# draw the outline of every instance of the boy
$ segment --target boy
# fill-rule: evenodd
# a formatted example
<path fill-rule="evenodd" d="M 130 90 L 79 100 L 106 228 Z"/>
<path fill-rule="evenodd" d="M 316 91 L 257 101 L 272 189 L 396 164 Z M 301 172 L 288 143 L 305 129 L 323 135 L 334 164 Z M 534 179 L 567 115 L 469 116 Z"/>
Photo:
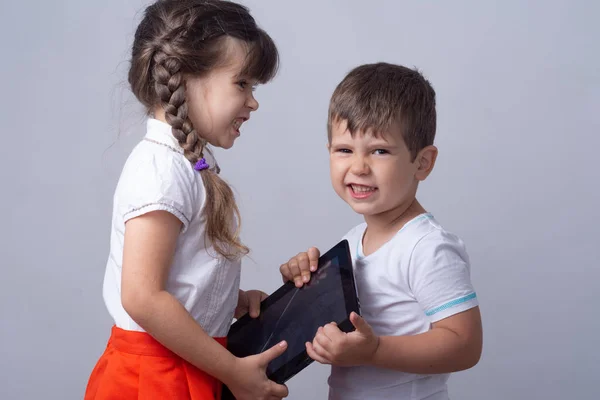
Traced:
<path fill-rule="evenodd" d="M 462 240 L 442 228 L 432 215 L 426 211 L 416 199 L 418 183 L 426 179 L 434 167 L 438 149 L 433 145 L 436 129 L 435 91 L 419 72 L 397 65 L 379 63 L 360 66 L 351 71 L 337 87 L 331 98 L 328 120 L 328 142 L 331 180 L 336 193 L 358 213 L 364 216 L 365 222 L 346 234 L 354 260 L 354 270 L 362 317 L 354 313 L 349 317 L 357 330 L 348 334 L 341 332 L 334 323 L 319 328 L 313 341 L 305 345 L 309 356 L 319 362 L 332 365 L 329 398 L 349 400 L 377 399 L 448 400 L 447 383 L 450 372 L 469 369 L 478 363 L 482 348 L 482 329 L 477 297 L 470 280 L 469 259 Z M 315 271 L 320 252 L 312 247 L 308 252 L 299 254 L 279 268 L 285 280 L 294 280 L 299 287 L 310 280 L 310 272 Z"/>

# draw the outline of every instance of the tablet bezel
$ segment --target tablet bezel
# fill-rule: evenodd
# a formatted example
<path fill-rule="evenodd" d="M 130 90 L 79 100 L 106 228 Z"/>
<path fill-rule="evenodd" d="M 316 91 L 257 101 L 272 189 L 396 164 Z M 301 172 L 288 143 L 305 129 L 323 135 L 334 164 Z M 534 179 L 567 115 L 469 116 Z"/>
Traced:
<path fill-rule="evenodd" d="M 334 258 L 339 256 L 339 265 L 342 289 L 344 296 L 346 311 L 346 318 L 342 321 L 335 321 L 342 332 L 350 332 L 355 329 L 349 319 L 349 315 L 353 311 L 360 315 L 360 310 L 350 251 L 348 242 L 345 238 L 337 244 L 319 258 L 319 267 L 314 274 L 318 273 L 320 267 Z M 313 362 L 304 348 L 303 351 L 292 358 L 292 359 L 272 373 L 268 375 L 269 379 L 281 384 L 285 383 L 300 371 Z M 267 309 L 281 298 L 292 290 L 304 290 L 304 286 L 298 289 L 292 281 L 286 283 L 261 302 L 261 312 Z M 253 319 L 247 314 L 238 320 L 231 326 L 228 337 L 232 336 Z"/>

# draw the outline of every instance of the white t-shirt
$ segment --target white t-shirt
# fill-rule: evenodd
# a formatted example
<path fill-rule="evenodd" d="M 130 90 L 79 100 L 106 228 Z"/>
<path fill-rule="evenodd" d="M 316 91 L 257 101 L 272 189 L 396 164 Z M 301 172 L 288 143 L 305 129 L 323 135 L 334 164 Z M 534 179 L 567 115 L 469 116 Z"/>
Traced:
<path fill-rule="evenodd" d="M 354 271 L 362 315 L 379 336 L 414 335 L 428 331 L 432 323 L 477 306 L 478 301 L 470 279 L 470 263 L 464 244 L 459 238 L 443 229 L 430 213 L 419 216 L 410 221 L 389 241 L 372 254 L 364 256 L 362 248 L 362 240 L 366 227 L 365 222 L 351 230 L 345 237 L 349 243 L 354 262 Z M 350 367 L 346 368 L 333 366 L 329 380 L 330 391 L 329 400 L 393 399 L 420 400 L 448 400 L 447 381 L 450 374 L 428 375 L 412 374 L 368 366 Z"/>
<path fill-rule="evenodd" d="M 152 211 L 163 210 L 173 214 L 182 222 L 182 226 L 165 289 L 178 300 L 210 336 L 223 337 L 227 335 L 237 303 L 240 277 L 240 262 L 231 262 L 218 255 L 207 239 L 208 247 L 205 246 L 205 222 L 202 212 L 207 198 L 201 175 L 183 155 L 183 150 L 173 136 L 169 125 L 156 119 L 148 119 L 146 136 L 134 149 L 126 161 L 115 192 L 111 230 L 110 251 L 104 280 L 103 295 L 107 308 L 117 327 L 127 330 L 144 331 L 127 313 L 121 304 L 121 282 L 125 221 Z M 212 167 L 216 162 L 207 155 L 207 160 Z"/>

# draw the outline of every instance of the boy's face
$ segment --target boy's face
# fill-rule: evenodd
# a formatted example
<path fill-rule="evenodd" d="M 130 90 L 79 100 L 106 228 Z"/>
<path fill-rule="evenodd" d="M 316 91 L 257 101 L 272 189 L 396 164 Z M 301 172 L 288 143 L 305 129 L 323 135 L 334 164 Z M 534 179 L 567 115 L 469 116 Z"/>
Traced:
<path fill-rule="evenodd" d="M 400 134 L 384 134 L 377 138 L 369 132 L 355 132 L 354 137 L 349 132 L 346 121 L 332 123 L 331 134 L 331 142 L 329 146 L 330 160 L 330 171 L 332 184 L 337 194 L 352 207 L 354 211 L 367 217 L 381 215 L 409 205 L 413 202 L 419 181 L 426 178 L 433 166 L 437 152 L 432 145 L 418 153 L 414 161 L 411 161 L 411 155 Z"/>

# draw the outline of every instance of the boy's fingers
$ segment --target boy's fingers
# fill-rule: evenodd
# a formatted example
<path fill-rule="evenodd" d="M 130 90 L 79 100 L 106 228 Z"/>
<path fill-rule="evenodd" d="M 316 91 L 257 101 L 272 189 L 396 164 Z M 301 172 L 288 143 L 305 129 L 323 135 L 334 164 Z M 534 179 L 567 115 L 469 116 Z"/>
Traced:
<path fill-rule="evenodd" d="M 298 262 L 296 258 L 292 258 L 288 263 L 290 272 L 292 276 L 292 279 L 297 287 L 301 287 L 303 285 L 302 280 L 302 278 L 300 268 Z"/>
<path fill-rule="evenodd" d="M 285 284 L 285 282 L 293 280 L 293 277 L 289 269 L 289 267 L 288 263 L 287 263 L 280 265 L 280 272 L 282 276 L 283 281 Z"/>
<path fill-rule="evenodd" d="M 320 334 L 322 335 L 317 334 L 313 341 L 313 347 L 318 345 L 323 351 L 330 351 L 329 347 L 332 345 L 332 341 L 325 335 Z M 323 354 L 322 350 L 320 353 Z"/>
<path fill-rule="evenodd" d="M 323 335 L 325 336 L 331 341 L 338 339 L 344 336 L 344 334 L 337 326 L 337 324 L 331 323 L 327 324 L 323 327 Z"/>
<path fill-rule="evenodd" d="M 318 362 L 322 364 L 329 364 L 329 362 L 323 357 L 317 353 L 314 347 L 311 342 L 306 342 L 305 346 L 306 346 L 307 353 L 309 357 Z"/>
<path fill-rule="evenodd" d="M 308 255 L 307 253 L 300 253 L 296 256 L 296 261 L 297 259 L 299 267 L 301 274 L 303 283 L 307 283 L 310 281 L 311 267 Z"/>
<path fill-rule="evenodd" d="M 317 270 L 319 257 L 320 257 L 320 253 L 319 250 L 315 247 L 310 247 L 307 252 L 309 260 L 310 265 L 310 269 L 313 273 Z"/>
<path fill-rule="evenodd" d="M 353 325 L 358 332 L 365 334 L 371 333 L 372 329 L 368 323 L 361 317 L 357 314 L 357 313 L 353 312 L 350 315 L 350 320 Z"/>

